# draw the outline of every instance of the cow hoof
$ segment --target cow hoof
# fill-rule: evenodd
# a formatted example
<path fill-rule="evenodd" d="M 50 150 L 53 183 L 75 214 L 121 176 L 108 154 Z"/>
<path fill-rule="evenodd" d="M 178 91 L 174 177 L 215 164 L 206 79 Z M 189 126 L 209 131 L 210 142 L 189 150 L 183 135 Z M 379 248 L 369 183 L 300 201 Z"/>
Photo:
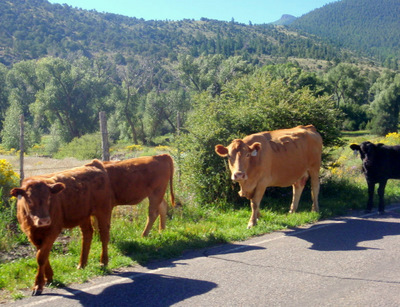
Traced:
<path fill-rule="evenodd" d="M 32 296 L 37 296 L 41 295 L 43 290 L 41 289 L 33 289 L 32 294 Z"/>
<path fill-rule="evenodd" d="M 257 225 L 257 223 L 249 223 L 247 227 L 247 229 L 251 229 L 253 227 Z"/>
<path fill-rule="evenodd" d="M 385 213 L 384 209 L 383 211 L 378 211 L 378 215 L 384 215 Z"/>

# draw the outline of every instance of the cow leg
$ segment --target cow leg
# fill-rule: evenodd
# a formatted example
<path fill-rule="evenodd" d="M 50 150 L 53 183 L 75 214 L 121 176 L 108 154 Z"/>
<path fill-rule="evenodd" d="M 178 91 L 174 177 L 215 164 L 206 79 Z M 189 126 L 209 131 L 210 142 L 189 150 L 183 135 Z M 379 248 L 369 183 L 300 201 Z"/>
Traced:
<path fill-rule="evenodd" d="M 155 221 L 160 213 L 161 213 L 160 210 L 162 206 L 162 202 L 164 202 L 163 196 L 165 192 L 165 188 L 163 193 L 156 193 L 156 192 L 152 195 L 149 196 L 149 204 L 148 215 L 146 225 L 144 230 L 142 234 L 142 238 L 148 236 L 151 229 Z"/>
<path fill-rule="evenodd" d="M 167 214 L 168 206 L 167 202 L 163 199 L 160 204 L 159 209 L 159 214 L 160 218 L 159 223 L 159 230 L 160 232 L 166 228 L 166 218 Z"/>
<path fill-rule="evenodd" d="M 250 219 L 248 223 L 247 229 L 249 229 L 256 225 L 257 225 L 257 221 L 260 216 L 260 204 L 263 196 L 265 192 L 266 188 L 261 188 L 257 187 L 253 196 L 250 201 L 252 212 Z"/>
<path fill-rule="evenodd" d="M 306 182 L 308 178 L 308 175 L 305 175 L 302 177 L 296 182 L 292 185 L 293 194 L 292 198 L 292 202 L 291 204 L 289 213 L 293 213 L 297 210 L 301 195 L 304 189 Z"/>
<path fill-rule="evenodd" d="M 383 214 L 385 211 L 384 199 L 384 195 L 385 187 L 387 183 L 387 180 L 385 180 L 379 183 L 378 191 L 379 201 L 378 210 L 379 214 Z"/>
<path fill-rule="evenodd" d="M 77 267 L 77 269 L 82 269 L 86 266 L 87 262 L 93 235 L 93 228 L 92 226 L 90 217 L 89 216 L 81 225 L 80 223 L 80 227 L 82 235 L 82 241 L 81 252 L 80 261 Z"/>
<path fill-rule="evenodd" d="M 313 173 L 314 172 L 310 172 L 311 190 L 312 201 L 313 201 L 312 207 L 312 211 L 317 212 L 319 212 L 319 202 L 318 200 L 320 187 L 319 172 L 319 166 L 317 170 Z"/>
<path fill-rule="evenodd" d="M 102 243 L 102 252 L 100 258 L 100 264 L 103 266 L 107 266 L 109 261 L 108 254 L 108 245 L 110 238 L 111 213 L 111 207 L 110 210 L 105 212 L 100 216 L 98 214 L 97 218 L 99 227 L 100 239 Z"/>
<path fill-rule="evenodd" d="M 38 265 L 38 269 L 32 293 L 33 296 L 40 295 L 43 291 L 44 286 L 46 281 L 45 276 L 51 280 L 52 280 L 52 270 L 50 266 L 49 260 L 48 260 L 51 248 L 56 238 L 52 238 L 47 240 L 38 248 L 36 256 L 37 261 Z M 48 275 L 46 274 L 50 274 L 50 276 Z M 51 269 L 51 273 L 50 272 Z"/>
<path fill-rule="evenodd" d="M 48 257 L 47 262 L 45 266 L 45 273 L 46 283 L 49 284 L 53 281 L 53 273 L 54 275 L 52 268 L 50 264 L 49 258 Z"/>
<path fill-rule="evenodd" d="M 375 183 L 367 182 L 368 186 L 368 199 L 367 206 L 365 212 L 368 213 L 372 211 L 373 203 L 373 199 L 375 187 Z"/>

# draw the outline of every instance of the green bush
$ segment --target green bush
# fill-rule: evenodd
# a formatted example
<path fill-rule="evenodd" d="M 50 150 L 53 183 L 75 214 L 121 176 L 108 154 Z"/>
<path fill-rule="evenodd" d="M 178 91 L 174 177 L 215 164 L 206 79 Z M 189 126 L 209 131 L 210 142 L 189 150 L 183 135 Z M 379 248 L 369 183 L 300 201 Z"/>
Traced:
<path fill-rule="evenodd" d="M 98 134 L 88 134 L 79 138 L 75 138 L 69 143 L 61 146 L 58 152 L 54 156 L 55 158 L 60 159 L 70 157 L 74 157 L 81 160 L 93 159 L 98 158 L 96 159 L 101 159 L 102 154 L 101 143 L 101 136 Z"/>
<path fill-rule="evenodd" d="M 15 235 L 20 236 L 21 234 L 17 225 L 16 212 L 16 206 L 15 201 L 10 199 L 10 190 L 14 187 L 19 186 L 19 176 L 14 172 L 10 163 L 3 159 L 1 159 L 0 162 L 0 251 L 6 251 L 10 249 L 12 245 L 14 245 L 16 240 Z"/>
<path fill-rule="evenodd" d="M 238 187 L 231 182 L 226 161 L 215 154 L 214 149 L 216 144 L 228 145 L 235 138 L 241 138 L 246 135 L 262 131 L 293 127 L 299 125 L 314 124 L 324 139 L 324 146 L 328 147 L 340 144 L 341 111 L 335 109 L 332 99 L 327 96 L 315 97 L 307 87 L 296 90 L 288 86 L 281 80 L 274 80 L 266 72 L 258 71 L 252 75 L 244 77 L 227 84 L 223 89 L 223 95 L 216 97 L 212 97 L 205 93 L 197 96 L 194 109 L 185 127 L 187 132 L 179 137 L 181 179 L 193 194 L 193 198 L 203 204 L 212 203 L 218 201 L 239 203 L 244 201 L 237 196 Z"/>
<path fill-rule="evenodd" d="M 7 202 L 9 198 L 9 193 L 12 188 L 15 187 L 19 186 L 19 178 L 18 174 L 13 171 L 12 166 L 8 161 L 4 159 L 0 159 L 0 190 L 2 191 L 0 199 L 0 205 L 3 203 Z"/>

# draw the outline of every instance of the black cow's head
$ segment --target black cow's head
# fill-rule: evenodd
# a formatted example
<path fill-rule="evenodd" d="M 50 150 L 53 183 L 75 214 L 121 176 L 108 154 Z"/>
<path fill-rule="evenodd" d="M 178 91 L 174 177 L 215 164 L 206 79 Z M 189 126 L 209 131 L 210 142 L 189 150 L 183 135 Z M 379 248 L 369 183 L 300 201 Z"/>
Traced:
<path fill-rule="evenodd" d="M 355 151 L 359 151 L 361 159 L 366 166 L 367 166 L 373 162 L 380 147 L 381 147 L 385 144 L 380 143 L 376 144 L 374 144 L 368 141 L 364 142 L 359 145 L 355 144 L 350 144 L 350 148 Z"/>

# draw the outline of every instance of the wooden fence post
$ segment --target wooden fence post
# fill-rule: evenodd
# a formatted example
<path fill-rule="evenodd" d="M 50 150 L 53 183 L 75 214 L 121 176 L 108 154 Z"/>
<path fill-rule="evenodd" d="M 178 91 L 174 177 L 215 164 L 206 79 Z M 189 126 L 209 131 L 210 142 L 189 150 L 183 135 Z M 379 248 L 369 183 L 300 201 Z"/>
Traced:
<path fill-rule="evenodd" d="M 24 115 L 21 115 L 20 118 L 20 184 L 21 184 L 24 178 Z"/>
<path fill-rule="evenodd" d="M 106 115 L 104 111 L 102 111 L 99 113 L 100 123 L 100 127 L 102 138 L 102 160 L 105 161 L 109 161 L 110 159 L 109 148 L 108 139 L 107 124 Z"/>

